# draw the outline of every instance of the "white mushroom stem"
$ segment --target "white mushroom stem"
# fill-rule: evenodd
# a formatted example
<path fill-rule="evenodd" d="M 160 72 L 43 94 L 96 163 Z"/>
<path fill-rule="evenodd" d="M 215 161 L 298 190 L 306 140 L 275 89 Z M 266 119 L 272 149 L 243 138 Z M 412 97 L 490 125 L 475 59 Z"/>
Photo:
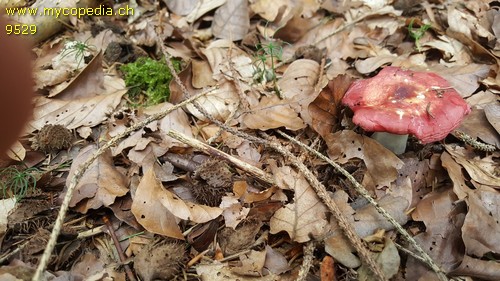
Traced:
<path fill-rule="evenodd" d="M 376 140 L 386 148 L 390 150 L 396 154 L 397 155 L 399 155 L 405 152 L 408 136 L 408 134 L 402 135 L 395 134 L 384 132 L 374 132 L 371 137 Z"/>

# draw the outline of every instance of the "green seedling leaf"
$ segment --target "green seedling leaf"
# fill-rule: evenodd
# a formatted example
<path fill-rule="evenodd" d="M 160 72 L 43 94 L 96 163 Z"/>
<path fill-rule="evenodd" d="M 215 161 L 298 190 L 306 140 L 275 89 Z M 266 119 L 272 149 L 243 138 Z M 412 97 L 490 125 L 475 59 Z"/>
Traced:
<path fill-rule="evenodd" d="M 414 28 L 413 25 L 414 19 L 412 19 L 409 24 L 408 26 L 408 30 L 410 37 L 412 37 L 415 41 L 415 45 L 417 50 L 419 51 L 421 50 L 419 41 L 423 36 L 425 33 L 431 26 L 430 24 L 425 24 L 421 26 L 418 28 Z"/>

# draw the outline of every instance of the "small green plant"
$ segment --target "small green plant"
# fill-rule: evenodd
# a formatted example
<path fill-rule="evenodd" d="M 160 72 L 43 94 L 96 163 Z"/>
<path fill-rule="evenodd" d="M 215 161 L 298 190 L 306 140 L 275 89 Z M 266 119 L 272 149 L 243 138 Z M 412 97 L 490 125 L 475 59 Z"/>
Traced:
<path fill-rule="evenodd" d="M 37 180 L 40 173 L 38 169 L 33 167 L 24 169 L 16 166 L 10 166 L 5 168 L 0 169 L 0 187 L 3 193 L 3 198 L 7 198 L 15 196 L 17 200 L 21 200 L 30 190 L 35 191 Z"/>
<path fill-rule="evenodd" d="M 77 69 L 79 68 L 81 63 L 86 55 L 93 52 L 95 48 L 94 46 L 87 44 L 88 38 L 85 42 L 81 42 L 76 40 L 74 41 L 67 41 L 64 46 L 61 53 L 61 59 L 69 55 L 74 55 L 75 61 L 78 62 Z"/>
<path fill-rule="evenodd" d="M 412 19 L 409 24 L 408 26 L 408 30 L 410 37 L 412 37 L 415 41 L 415 45 L 416 49 L 420 52 L 421 51 L 421 47 L 419 41 L 423 36 L 425 33 L 431 26 L 430 24 L 426 24 L 422 25 L 418 28 L 414 28 L 413 25 L 414 19 Z"/>
<path fill-rule="evenodd" d="M 265 38 L 270 42 L 265 44 L 260 42 L 255 46 L 256 48 L 254 68 L 254 73 L 253 77 L 256 82 L 261 83 L 265 83 L 272 80 L 273 87 L 275 91 L 279 96 L 280 92 L 277 84 L 276 65 L 276 61 L 282 61 L 283 49 L 282 45 L 272 38 Z"/>
<path fill-rule="evenodd" d="M 173 77 L 173 76 L 168 67 L 164 61 L 159 61 L 148 58 L 141 57 L 136 62 L 123 65 L 121 68 L 125 75 L 125 84 L 130 88 L 128 93 L 130 98 L 134 101 L 138 101 L 140 93 L 144 92 L 147 98 L 146 105 L 153 105 L 168 101 L 170 96 L 169 84 Z M 176 72 L 179 72 L 181 68 L 181 62 L 178 60 L 172 59 L 172 63 Z"/>

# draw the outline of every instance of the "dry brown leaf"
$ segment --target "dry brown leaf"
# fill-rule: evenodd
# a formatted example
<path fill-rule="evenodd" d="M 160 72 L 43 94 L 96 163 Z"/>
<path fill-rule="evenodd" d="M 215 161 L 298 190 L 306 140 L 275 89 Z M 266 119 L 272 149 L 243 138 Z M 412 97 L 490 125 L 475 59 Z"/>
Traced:
<path fill-rule="evenodd" d="M 250 7 L 253 12 L 261 16 L 261 17 L 269 22 L 273 22 L 280 13 L 286 14 L 285 9 L 291 9 L 290 4 L 288 0 L 257 0 L 250 3 Z"/>
<path fill-rule="evenodd" d="M 490 123 L 485 114 L 485 110 L 477 107 L 472 107 L 472 111 L 463 121 L 459 126 L 458 130 L 463 132 L 475 139 L 479 138 L 482 141 L 500 148 L 500 136 L 493 126 Z"/>
<path fill-rule="evenodd" d="M 247 34 L 250 27 L 250 22 L 248 5 L 248 1 L 244 0 L 234 0 L 226 2 L 215 11 L 212 27 L 212 31 L 215 37 L 227 39 L 233 41 L 237 41 L 243 39 L 246 34 Z"/>
<path fill-rule="evenodd" d="M 127 195 L 116 199 L 114 203 L 108 207 L 113 211 L 114 216 L 119 220 L 126 223 L 126 224 L 130 226 L 134 229 L 141 229 L 142 227 L 137 221 L 131 211 L 130 211 L 133 200 L 132 200 L 131 196 Z M 131 240 L 130 243 L 132 243 Z"/>
<path fill-rule="evenodd" d="M 294 190 L 295 193 L 293 203 L 286 204 L 284 207 L 276 211 L 270 222 L 270 233 L 277 233 L 281 231 L 286 231 L 292 240 L 298 242 L 304 242 L 308 241 L 313 237 L 317 237 L 321 235 L 325 232 L 327 223 L 326 218 L 326 207 L 319 199 L 316 194 L 303 175 L 299 174 L 288 167 L 283 167 L 274 169 L 275 177 L 282 178 L 285 174 L 290 179 L 283 188 Z"/>
<path fill-rule="evenodd" d="M 228 227 L 221 229 L 218 233 L 217 241 L 221 249 L 225 255 L 232 255 L 240 253 L 245 250 L 249 250 L 256 241 L 256 236 L 259 232 L 261 230 L 262 222 L 256 219 L 250 218 L 244 222 L 235 229 Z"/>
<path fill-rule="evenodd" d="M 376 141 L 366 136 L 361 135 L 349 130 L 345 130 L 326 136 L 325 140 L 328 147 L 328 154 L 331 159 L 342 164 L 353 158 L 357 158 L 362 159 L 365 163 L 367 168 L 367 172 L 362 183 L 369 188 L 388 186 L 398 177 L 398 170 L 403 166 L 403 162 L 393 153 L 385 148 Z"/>
<path fill-rule="evenodd" d="M 428 47 L 436 49 L 442 52 L 445 59 L 449 61 L 448 65 L 458 65 L 465 66 L 474 62 L 466 47 L 459 41 L 453 38 L 443 35 L 438 35 L 437 39 L 433 39 L 426 41 L 420 43 L 421 47 Z"/>
<path fill-rule="evenodd" d="M 291 269 L 286 258 L 282 253 L 274 249 L 268 245 L 266 245 L 266 258 L 264 266 L 265 270 L 266 269 L 272 273 L 278 275 L 287 271 Z"/>
<path fill-rule="evenodd" d="M 390 279 L 398 273 L 400 264 L 400 257 L 397 249 L 393 241 L 389 238 L 385 238 L 385 243 L 384 248 L 381 252 L 376 254 L 375 260 L 382 270 L 385 276 Z M 358 280 L 365 281 L 372 280 L 372 273 L 368 267 L 364 263 L 358 270 Z"/>
<path fill-rule="evenodd" d="M 388 194 L 394 197 L 399 197 L 403 198 L 412 203 L 408 206 L 408 210 L 412 208 L 427 194 L 432 191 L 432 187 L 430 183 L 434 180 L 435 176 L 429 169 L 429 161 L 427 160 L 419 161 L 418 158 L 407 157 L 402 159 L 404 165 L 398 172 L 399 174 L 396 180 L 386 192 Z"/>
<path fill-rule="evenodd" d="M 477 36 L 485 38 L 491 40 L 496 37 L 481 25 L 479 23 L 477 18 L 470 14 L 462 11 L 450 5 L 448 8 L 447 18 L 449 27 L 452 31 L 457 32 L 463 34 L 469 38 L 473 38 Z"/>
<path fill-rule="evenodd" d="M 471 190 L 465 200 L 468 206 L 468 209 L 462 229 L 462 237 L 466 248 L 466 252 L 469 256 L 482 257 L 489 252 L 496 253 L 500 253 L 500 225 L 498 221 L 500 217 L 500 207 L 497 202 L 500 202 L 500 195 L 497 190 L 483 186 L 481 189 Z"/>
<path fill-rule="evenodd" d="M 169 9 L 174 13 L 183 16 L 187 15 L 194 10 L 199 1 L 200 0 L 163 0 Z"/>
<path fill-rule="evenodd" d="M 8 222 L 9 216 L 10 216 L 15 212 L 15 208 L 20 206 L 18 205 L 16 197 L 11 197 L 13 198 L 4 199 L 0 200 L 0 235 L 4 236 L 6 231 L 8 227 Z M 25 219 L 26 215 L 24 214 L 22 215 L 23 219 Z"/>
<path fill-rule="evenodd" d="M 233 76 L 231 69 L 233 69 L 242 77 L 237 77 L 250 83 L 253 82 L 254 67 L 252 58 L 246 53 L 240 49 L 232 42 L 227 39 L 219 39 L 210 43 L 202 52 L 205 55 L 213 73 L 213 78 L 218 81 L 227 79 Z"/>
<path fill-rule="evenodd" d="M 355 62 L 355 67 L 358 72 L 362 74 L 367 74 L 371 73 L 379 68 L 384 65 L 389 64 L 397 60 L 397 56 L 396 55 L 388 54 L 383 54 L 385 55 L 380 55 L 373 57 L 368 58 L 364 60 L 359 60 Z"/>
<path fill-rule="evenodd" d="M 453 159 L 449 153 L 443 151 L 441 158 L 442 165 L 447 171 L 449 176 L 453 183 L 453 190 L 457 197 L 461 200 L 465 199 L 468 195 L 468 193 L 472 190 L 466 185 L 464 176 L 462 172 L 462 167 Z"/>
<path fill-rule="evenodd" d="M 220 206 L 223 210 L 222 214 L 225 222 L 225 226 L 233 229 L 237 227 L 243 220 L 247 218 L 250 208 L 243 207 L 241 203 L 233 197 L 224 196 Z"/>
<path fill-rule="evenodd" d="M 186 16 L 186 20 L 191 23 L 195 21 L 209 11 L 214 9 L 224 4 L 228 0 L 205 0 L 201 1 L 198 1 L 197 4 L 193 10 Z"/>
<path fill-rule="evenodd" d="M 340 228 L 336 219 L 332 217 L 330 220 L 330 227 L 327 238 L 325 240 L 325 251 L 333 257 L 337 261 L 347 267 L 352 268 L 356 268 L 361 265 L 361 261 L 357 256 L 353 254 L 355 250 L 344 234 L 342 229 Z M 347 193 L 341 190 L 334 193 L 332 197 L 336 204 L 352 225 L 354 222 L 354 216 L 355 212 L 353 208 L 347 203 L 348 197 Z"/>
<path fill-rule="evenodd" d="M 423 221 L 426 227 L 426 231 L 415 236 L 415 239 L 422 247 L 441 267 L 446 272 L 456 268 L 463 258 L 464 252 L 461 229 L 465 215 L 465 204 L 456 204 L 457 198 L 451 189 L 447 190 L 437 191 L 431 193 L 420 202 L 412 214 L 413 219 L 417 221 Z M 421 263 L 410 258 L 406 264 L 408 280 L 416 280 L 430 270 Z"/>
<path fill-rule="evenodd" d="M 321 263 L 320 270 L 320 280 L 323 281 L 337 281 L 336 274 L 335 260 L 330 256 L 326 255 L 323 259 Z"/>
<path fill-rule="evenodd" d="M 158 161 L 159 154 L 163 155 L 167 150 L 163 150 L 155 149 L 155 147 L 159 147 L 155 144 L 147 146 L 144 150 L 130 150 L 127 156 L 131 161 L 135 163 L 142 168 L 142 170 L 146 171 L 152 168 L 155 172 L 155 176 L 162 182 L 168 182 L 176 180 L 178 177 L 173 174 L 174 167 L 170 162 L 166 162 L 161 165 Z"/>
<path fill-rule="evenodd" d="M 400 15 L 402 11 L 398 11 L 388 5 L 382 8 L 372 11 L 366 7 L 361 7 L 357 9 L 351 9 L 346 15 L 346 20 L 337 18 L 325 24 L 319 24 L 302 38 L 295 44 L 285 49 L 291 49 L 292 54 L 299 47 L 305 45 L 313 45 L 318 47 L 319 49 L 326 48 L 328 52 L 328 57 L 333 60 L 339 58 L 343 59 L 352 58 L 365 58 L 371 55 L 369 50 L 356 48 L 354 43 L 355 39 L 364 38 L 373 40 L 372 46 L 380 45 L 383 40 L 389 35 L 389 30 L 379 29 L 382 32 L 373 32 L 372 28 L 368 26 L 370 20 L 366 18 L 387 15 L 392 17 Z M 355 21 L 359 21 L 361 18 L 366 20 L 361 24 L 351 25 Z"/>
<path fill-rule="evenodd" d="M 155 45 L 159 36 L 162 40 L 166 39 L 172 35 L 174 28 L 169 23 L 169 19 L 168 14 L 164 11 L 159 11 L 156 13 L 154 13 L 146 17 L 142 20 L 131 24 L 127 27 L 128 31 L 128 38 L 133 41 L 138 45 L 143 45 L 151 47 Z M 162 28 L 155 28 L 159 26 Z M 136 13 L 134 16 L 138 15 Z"/>
<path fill-rule="evenodd" d="M 68 81 L 57 85 L 52 89 L 50 91 L 49 98 L 56 97 L 61 100 L 73 100 L 93 97 L 104 90 L 104 75 L 102 67 L 102 52 L 98 52 L 88 64 L 82 63 L 81 67 L 84 68 Z M 64 67 L 53 65 L 53 68 L 62 71 L 66 68 L 69 67 L 72 72 L 77 68 L 80 63 L 76 58 L 71 55 L 66 55 L 63 60 L 70 60 L 70 64 Z M 59 56 L 64 55 L 63 51 Z"/>
<path fill-rule="evenodd" d="M 374 233 L 375 230 L 380 229 L 391 230 L 394 226 L 390 223 L 380 214 L 376 210 L 374 206 L 368 204 L 360 209 L 357 209 L 353 217 L 355 222 L 354 224 L 357 234 L 361 237 L 365 237 Z M 378 200 L 378 204 L 390 214 L 399 224 L 404 225 L 409 219 L 408 215 L 405 213 L 410 203 L 403 197 L 398 197 L 386 196 Z"/>
<path fill-rule="evenodd" d="M 312 127 L 323 137 L 332 132 L 335 131 L 341 101 L 345 93 L 351 84 L 352 80 L 348 75 L 340 75 L 328 82 L 328 84 L 308 107 L 309 113 L 312 119 Z"/>
<path fill-rule="evenodd" d="M 103 121 L 107 119 L 109 115 L 121 101 L 121 97 L 127 92 L 126 88 L 112 93 L 101 95 L 89 98 L 65 101 L 56 99 L 51 99 L 40 97 L 35 99 L 34 119 L 29 124 L 26 130 L 29 133 L 40 129 L 47 124 L 59 124 L 69 129 L 74 129 L 83 126 L 92 127 L 98 125 Z"/>
<path fill-rule="evenodd" d="M 333 198 L 337 205 L 353 225 L 357 234 L 362 238 L 370 235 L 379 229 L 392 230 L 393 226 L 383 216 L 379 214 L 373 206 L 368 204 L 359 209 L 355 210 L 347 203 L 348 197 L 346 192 L 341 190 L 334 193 Z M 325 241 L 325 251 L 341 263 L 349 267 L 354 268 L 360 265 L 359 259 L 352 253 L 354 250 L 338 225 L 336 219 L 332 218 L 330 221 L 330 231 L 328 237 Z M 407 221 L 408 217 L 405 213 L 406 209 L 409 204 L 405 198 L 386 196 L 378 201 L 379 205 L 383 208 L 399 223 L 404 225 Z"/>
<path fill-rule="evenodd" d="M 489 104 L 484 107 L 484 111 L 487 119 L 490 124 L 494 127 L 498 134 L 500 134 L 500 105 L 498 104 Z M 496 146 L 500 148 L 500 144 Z"/>
<path fill-rule="evenodd" d="M 491 104 L 495 104 L 497 101 L 497 95 L 493 94 L 491 90 L 488 90 L 484 91 L 480 91 L 476 93 L 470 97 L 466 99 L 467 103 L 472 107 L 482 108 L 484 109 L 487 105 Z"/>
<path fill-rule="evenodd" d="M 146 172 L 138 185 L 132 205 L 131 210 L 139 223 L 147 230 L 153 233 L 184 240 L 182 233 L 177 223 L 176 217 L 164 206 L 160 200 L 161 196 L 165 196 L 165 191 L 166 191 L 161 183 L 156 177 L 153 170 L 151 169 Z"/>
<path fill-rule="evenodd" d="M 6 153 L 9 158 L 16 161 L 22 161 L 25 159 L 26 155 L 26 150 L 22 144 L 18 141 L 16 141 L 9 149 Z"/>
<path fill-rule="evenodd" d="M 80 275 L 84 279 L 89 278 L 95 274 L 104 270 L 105 266 L 105 262 L 90 252 L 85 252 L 82 256 L 74 265 L 71 271 L 72 274 L 76 274 Z"/>
<path fill-rule="evenodd" d="M 257 192 L 258 191 L 253 192 L 246 189 L 243 192 L 241 196 L 243 200 L 244 203 L 253 203 L 266 200 L 267 199 L 271 197 L 276 190 L 277 189 L 276 185 L 271 187 L 265 190 Z"/>
<path fill-rule="evenodd" d="M 70 202 L 71 208 L 80 203 L 79 210 L 85 213 L 90 209 L 97 209 L 103 206 L 110 206 L 114 201 L 116 197 L 120 197 L 128 193 L 127 182 L 124 175 L 117 170 L 113 163 L 113 159 L 109 149 L 97 158 L 84 174 L 76 187 Z M 66 184 L 68 187 L 76 171 L 80 166 L 84 162 L 97 151 L 97 145 L 90 145 L 80 150 L 78 155 L 73 161 L 70 171 L 68 175 Z M 85 198 L 86 200 L 82 202 Z"/>
<path fill-rule="evenodd" d="M 263 276 L 243 276 L 232 271 L 231 267 L 226 263 L 214 263 L 210 264 L 200 264 L 196 266 L 196 272 L 201 278 L 201 280 L 220 281 L 234 280 L 247 281 L 273 281 L 277 280 L 277 276 L 271 274 Z"/>
<path fill-rule="evenodd" d="M 269 96 L 271 97 L 263 96 L 258 105 L 252 107 L 252 112 L 242 115 L 242 122 L 247 128 L 254 129 L 266 130 L 275 128 L 284 127 L 290 130 L 298 130 L 304 128 L 306 125 L 290 105 L 290 101 L 282 100 L 276 96 Z"/>
<path fill-rule="evenodd" d="M 354 249 L 347 240 L 347 238 L 343 239 L 338 238 L 343 236 L 342 230 L 338 227 L 331 230 L 330 234 L 333 236 L 324 239 L 326 253 L 330 254 L 336 261 L 349 268 L 356 268 L 360 266 L 361 262 L 359 258 L 352 252 L 356 251 Z"/>
<path fill-rule="evenodd" d="M 489 260 L 485 260 L 471 257 L 466 255 L 459 266 L 459 267 L 452 271 L 451 274 L 459 276 L 473 276 L 478 278 L 482 280 L 489 280 L 493 281 L 500 280 L 500 263 Z"/>
<path fill-rule="evenodd" d="M 310 125 L 312 124 L 312 118 L 309 114 L 308 106 L 318 96 L 320 89 L 323 88 L 326 81 L 319 81 L 320 65 L 315 61 L 307 59 L 299 59 L 290 64 L 280 80 L 278 82 L 278 87 L 282 90 L 281 94 L 284 101 L 289 101 L 292 108 L 298 113 L 299 113 L 304 122 Z"/>
<path fill-rule="evenodd" d="M 247 163 L 256 167 L 260 167 L 261 165 L 260 161 L 261 157 L 261 155 L 258 148 L 253 145 L 254 144 L 248 141 L 249 140 L 244 140 L 236 149 L 237 155 L 238 153 L 239 158 Z"/>
<path fill-rule="evenodd" d="M 239 256 L 242 265 L 239 267 L 235 267 L 231 270 L 239 275 L 248 276 L 254 276 L 259 277 L 263 275 L 263 268 L 265 263 L 266 257 L 266 250 L 260 251 L 251 250 L 249 253 L 243 254 Z"/>
<path fill-rule="evenodd" d="M 59 68 L 55 69 L 46 69 L 39 71 L 33 73 L 35 81 L 36 86 L 35 87 L 37 90 L 56 85 L 61 83 L 65 81 L 70 78 L 72 72 L 70 69 Z"/>
<path fill-rule="evenodd" d="M 204 205 L 197 204 L 190 202 L 184 201 L 170 191 L 165 189 L 161 194 L 158 194 L 158 199 L 164 207 L 176 217 L 185 220 L 189 220 L 196 223 L 203 223 L 211 220 L 216 218 L 221 215 L 223 210 L 217 207 L 211 207 Z"/>
<path fill-rule="evenodd" d="M 206 112 L 216 119 L 220 121 L 224 121 L 236 111 L 238 107 L 239 101 L 239 97 L 233 83 L 229 81 L 225 80 L 218 88 L 208 94 L 196 99 L 200 106 L 204 108 Z M 189 112 L 200 120 L 208 121 L 208 119 L 191 104 L 191 103 L 185 106 Z"/>
<path fill-rule="evenodd" d="M 209 86 L 213 86 L 217 83 L 216 82 L 213 78 L 213 74 L 211 69 L 210 66 L 207 61 L 196 60 L 192 60 L 191 64 L 192 66 L 192 83 L 193 87 L 201 89 L 202 88 Z"/>
<path fill-rule="evenodd" d="M 498 168 L 498 161 L 494 161 L 492 155 L 481 159 L 472 151 L 471 151 L 459 146 L 445 145 L 446 150 L 453 158 L 458 164 L 462 165 L 473 180 L 481 184 L 487 185 L 493 188 L 500 189 L 500 178 L 496 171 Z M 496 152 L 497 158 L 500 153 Z"/>
<path fill-rule="evenodd" d="M 292 44 L 294 43 L 304 36 L 312 28 L 320 23 L 323 17 L 318 14 L 313 17 L 309 17 L 305 18 L 303 14 L 305 12 L 304 8 L 310 7 L 314 9 L 313 4 L 308 2 L 307 4 L 303 3 L 297 3 L 289 6 L 287 10 L 283 12 L 283 16 L 280 16 L 280 22 L 276 22 L 274 23 L 277 28 L 274 34 L 270 34 L 270 32 L 259 30 L 261 34 L 265 37 L 272 37 L 276 39 L 279 39 Z M 270 6 L 266 7 L 266 10 L 271 10 L 270 7 L 276 7 L 275 1 L 271 1 L 273 2 Z"/>
<path fill-rule="evenodd" d="M 191 138 L 194 136 L 192 132 L 188 115 L 180 108 L 171 112 L 167 115 L 158 121 L 158 125 L 161 136 L 161 141 L 159 145 L 164 148 L 170 148 L 175 146 L 180 147 L 185 147 L 186 145 L 178 140 L 174 139 L 167 135 L 170 130 L 174 130 L 179 132 Z M 167 102 L 159 104 L 144 109 L 144 113 L 148 115 L 152 115 L 158 113 L 163 112 L 172 107 L 173 105 Z M 154 131 L 157 131 L 153 128 L 150 128 Z"/>

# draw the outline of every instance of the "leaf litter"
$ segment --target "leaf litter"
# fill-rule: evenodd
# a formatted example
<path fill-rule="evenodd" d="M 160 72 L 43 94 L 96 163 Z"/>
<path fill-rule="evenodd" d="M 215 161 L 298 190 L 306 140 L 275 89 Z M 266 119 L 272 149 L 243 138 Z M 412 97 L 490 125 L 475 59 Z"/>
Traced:
<path fill-rule="evenodd" d="M 45 23 L 55 35 L 39 34 L 34 73 L 38 94 L 33 119 L 1 168 L 24 164 L 29 191 L 4 216 L 0 277 L 27 280 L 44 276 L 51 280 L 84 279 L 103 280 L 303 280 L 314 278 L 324 280 L 444 280 L 454 276 L 469 280 L 498 280 L 500 245 L 499 209 L 500 169 L 499 139 L 500 43 L 498 25 L 500 17 L 495 1 L 436 1 L 414 4 L 407 1 L 267 1 L 194 1 L 167 0 L 136 2 L 134 16 L 67 18 L 67 24 L 75 28 L 62 31 L 59 23 Z M 473 109 L 457 129 L 441 141 L 423 145 L 410 136 L 405 154 L 396 155 L 352 123 L 352 113 L 341 102 L 352 81 L 372 77 L 387 65 L 442 75 Z M 181 61 L 182 69 L 169 84 L 169 101 L 152 106 L 145 95 L 131 102 L 120 64 L 134 61 L 143 56 L 165 63 L 172 57 Z M 65 133 L 64 145 L 37 150 L 37 142 L 51 140 L 52 134 L 39 135 L 45 126 L 71 130 L 71 135 Z M 290 140 L 280 137 L 282 128 L 297 141 L 327 156 L 336 166 L 305 151 Z M 0 178 L 6 201 L 10 193 L 5 187 L 6 178 Z M 63 198 L 72 185 L 74 189 L 65 207 Z M 64 221 L 56 222 L 56 211 L 64 212 Z M 106 3 L 116 10 L 127 3 Z M 83 47 L 68 55 L 68 46 Z M 210 145 L 211 149 L 198 145 L 194 139 Z M 56 248 L 49 241 L 59 237 Z M 96 160 L 82 168 L 92 156 Z M 341 214 L 332 210 L 332 201 Z"/>

